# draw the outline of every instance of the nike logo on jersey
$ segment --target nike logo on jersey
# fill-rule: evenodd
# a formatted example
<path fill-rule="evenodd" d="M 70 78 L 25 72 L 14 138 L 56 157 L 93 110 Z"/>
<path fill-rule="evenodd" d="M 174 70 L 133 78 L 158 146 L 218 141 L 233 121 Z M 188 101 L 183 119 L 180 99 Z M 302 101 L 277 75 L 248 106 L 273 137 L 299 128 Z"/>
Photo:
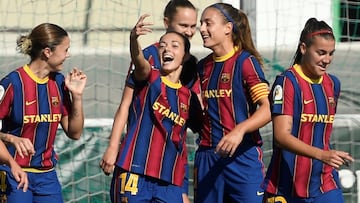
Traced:
<path fill-rule="evenodd" d="M 305 105 L 310 103 L 313 102 L 313 99 L 309 99 L 311 100 L 304 100 L 304 103 Z"/>
<path fill-rule="evenodd" d="M 257 196 L 261 196 L 264 195 L 264 192 L 258 191 L 257 192 Z"/>
<path fill-rule="evenodd" d="M 209 78 L 205 78 L 205 79 L 201 81 L 202 84 L 206 82 Z"/>
<path fill-rule="evenodd" d="M 37 101 L 35 100 L 31 101 L 27 101 L 26 100 L 25 105 L 28 106 L 33 104 Z"/>

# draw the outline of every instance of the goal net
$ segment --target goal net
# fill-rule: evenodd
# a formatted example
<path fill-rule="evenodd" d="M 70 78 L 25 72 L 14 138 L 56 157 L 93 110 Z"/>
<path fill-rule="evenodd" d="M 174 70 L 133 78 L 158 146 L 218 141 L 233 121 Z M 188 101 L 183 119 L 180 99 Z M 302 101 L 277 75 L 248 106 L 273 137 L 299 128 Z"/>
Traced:
<path fill-rule="evenodd" d="M 156 41 L 164 31 L 162 19 L 163 9 L 169 0 L 156 0 L 152 1 L 140 0 L 62 0 L 55 1 L 45 0 L 0 0 L 0 78 L 4 77 L 8 72 L 29 62 L 29 58 L 16 53 L 16 40 L 19 35 L 28 33 L 34 26 L 44 22 L 59 24 L 69 32 L 71 40 L 70 57 L 65 63 L 64 73 L 76 66 L 83 70 L 88 75 L 88 81 L 84 96 L 84 109 L 86 117 L 86 125 L 82 138 L 76 142 L 68 140 L 59 128 L 56 146 L 60 159 L 57 169 L 63 188 L 65 202 L 109 202 L 109 191 L 111 176 L 105 176 L 98 166 L 100 160 L 107 146 L 112 124 L 112 119 L 120 102 L 129 63 L 129 33 L 141 14 L 147 13 L 151 15 L 148 20 L 154 23 L 154 32 L 139 39 L 144 47 Z M 360 103 L 359 82 L 360 74 L 358 70 L 360 45 L 360 5 L 358 1 L 334 0 L 305 0 L 301 1 L 275 0 L 230 0 L 225 1 L 241 8 L 248 14 L 253 36 L 259 51 L 265 59 L 265 73 L 270 83 L 274 81 L 275 76 L 289 66 L 296 48 L 300 32 L 308 18 L 315 17 L 325 21 L 333 27 L 337 40 L 335 57 L 329 71 L 339 77 L 342 83 L 342 91 L 339 103 L 333 138 L 333 143 L 335 148 L 350 152 L 357 159 L 349 168 L 353 174 L 360 169 L 359 155 L 360 147 L 360 139 L 358 135 L 360 130 Z M 272 146 L 271 124 L 261 129 L 264 141 L 264 161 L 268 164 L 272 151 Z M 202 41 L 198 31 L 191 41 L 192 53 L 199 58 L 206 56 L 210 51 L 202 47 Z M 358 199 L 356 184 L 352 187 L 344 188 L 344 195 L 346 202 L 355 203 Z M 188 140 L 190 164 L 193 164 L 196 136 L 190 133 Z M 193 4 L 199 9 L 199 16 L 205 7 L 220 0 L 192 0 Z M 192 184 L 189 191 L 192 200 Z"/>

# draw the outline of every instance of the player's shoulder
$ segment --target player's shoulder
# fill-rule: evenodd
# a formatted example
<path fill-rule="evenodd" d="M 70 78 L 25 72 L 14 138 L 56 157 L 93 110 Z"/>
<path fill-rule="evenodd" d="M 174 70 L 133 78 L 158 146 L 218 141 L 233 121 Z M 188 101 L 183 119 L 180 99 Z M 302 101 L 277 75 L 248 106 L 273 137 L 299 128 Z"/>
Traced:
<path fill-rule="evenodd" d="M 211 53 L 206 56 L 202 58 L 198 61 L 198 64 L 201 65 L 208 61 L 214 60 L 213 59 L 213 53 Z"/>
<path fill-rule="evenodd" d="M 285 84 L 292 86 L 293 83 L 296 83 L 296 77 L 294 72 L 292 68 L 293 67 L 289 67 L 289 68 L 276 75 L 275 79 L 273 83 L 274 86 L 277 85 L 285 86 Z M 289 82 L 286 82 L 287 81 Z"/>
<path fill-rule="evenodd" d="M 340 83 L 340 79 L 335 75 L 328 73 L 329 74 L 325 74 L 335 83 Z"/>
<path fill-rule="evenodd" d="M 62 73 L 58 72 L 52 72 L 49 77 L 50 79 L 55 81 L 59 84 L 62 84 L 64 82 L 65 78 L 65 77 Z"/>
<path fill-rule="evenodd" d="M 290 66 L 279 74 L 278 73 L 277 78 L 290 79 L 292 79 L 296 77 L 295 71 L 296 72 L 295 68 L 292 66 Z"/>
<path fill-rule="evenodd" d="M 146 52 L 157 51 L 159 47 L 159 42 L 156 42 L 148 46 L 143 49 L 143 52 Z"/>
<path fill-rule="evenodd" d="M 13 83 L 16 79 L 17 81 L 20 75 L 20 71 L 23 71 L 23 67 L 20 67 L 13 70 L 6 75 L 6 76 L 1 79 L 1 83 L 4 84 L 8 84 Z"/>

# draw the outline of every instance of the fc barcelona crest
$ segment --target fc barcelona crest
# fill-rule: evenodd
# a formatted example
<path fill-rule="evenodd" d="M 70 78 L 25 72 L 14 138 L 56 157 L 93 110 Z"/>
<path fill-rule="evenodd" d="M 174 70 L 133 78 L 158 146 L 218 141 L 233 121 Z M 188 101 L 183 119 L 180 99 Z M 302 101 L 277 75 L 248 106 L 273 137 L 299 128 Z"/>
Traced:
<path fill-rule="evenodd" d="M 332 97 L 328 97 L 328 102 L 330 107 L 335 108 L 336 106 L 335 99 Z"/>
<path fill-rule="evenodd" d="M 223 73 L 221 76 L 221 82 L 226 83 L 228 83 L 230 80 L 230 74 L 228 73 Z"/>
<path fill-rule="evenodd" d="M 59 104 L 59 98 L 57 97 L 51 97 L 51 104 L 54 106 L 58 106 Z"/>
<path fill-rule="evenodd" d="M 180 103 L 180 107 L 183 113 L 184 111 L 186 114 L 188 107 L 186 104 L 182 103 Z"/>
<path fill-rule="evenodd" d="M 128 197 L 121 197 L 120 202 L 123 203 L 128 203 L 129 201 L 128 202 Z"/>

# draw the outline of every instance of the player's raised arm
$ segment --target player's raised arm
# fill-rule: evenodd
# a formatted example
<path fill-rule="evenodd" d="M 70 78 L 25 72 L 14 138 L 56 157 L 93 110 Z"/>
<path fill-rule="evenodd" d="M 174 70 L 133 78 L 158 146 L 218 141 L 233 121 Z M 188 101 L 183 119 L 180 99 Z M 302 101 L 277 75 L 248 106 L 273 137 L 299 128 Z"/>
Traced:
<path fill-rule="evenodd" d="M 145 35 L 148 33 L 152 32 L 152 29 L 147 26 L 152 25 L 152 23 L 148 22 L 144 22 L 144 19 L 150 15 L 146 14 L 145 14 L 140 17 L 138 21 L 132 30 L 130 36 L 130 52 L 132 61 L 135 65 L 134 76 L 137 80 L 146 80 L 149 74 L 151 69 L 151 65 L 150 64 L 145 58 L 142 51 L 141 47 L 139 43 L 138 38 L 140 35 Z"/>

